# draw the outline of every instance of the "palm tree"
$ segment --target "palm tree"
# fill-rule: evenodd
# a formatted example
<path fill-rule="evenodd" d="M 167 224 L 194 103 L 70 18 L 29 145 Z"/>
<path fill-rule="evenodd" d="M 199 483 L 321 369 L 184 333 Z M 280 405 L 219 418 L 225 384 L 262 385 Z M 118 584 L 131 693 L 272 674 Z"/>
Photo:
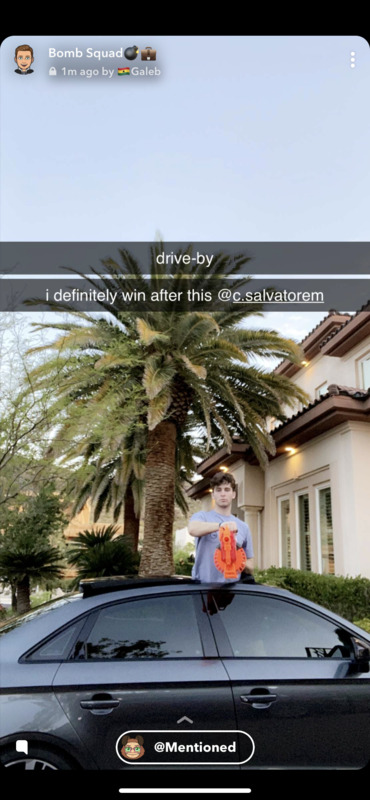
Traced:
<path fill-rule="evenodd" d="M 117 299 L 113 305 L 101 302 L 102 309 L 113 316 L 113 322 L 73 310 L 84 323 L 72 322 L 45 326 L 63 330 L 63 335 L 52 346 L 59 354 L 56 360 L 43 364 L 32 377 L 46 383 L 52 371 L 59 368 L 59 403 L 74 400 L 80 404 L 87 427 L 92 408 L 108 415 L 117 408 L 117 397 L 126 420 L 129 406 L 134 421 L 139 419 L 145 409 L 147 432 L 145 471 L 145 511 L 144 540 L 140 569 L 140 575 L 173 573 L 172 541 L 175 489 L 176 457 L 180 432 L 191 425 L 200 436 L 206 430 L 208 446 L 225 442 L 230 449 L 233 436 L 239 436 L 248 442 L 262 465 L 267 462 L 267 453 L 274 453 L 274 442 L 265 425 L 268 416 L 284 419 L 284 406 L 292 407 L 297 401 L 307 401 L 305 393 L 286 378 L 263 369 L 252 363 L 255 357 L 283 358 L 298 361 L 301 355 L 296 343 L 282 338 L 274 331 L 250 330 L 239 325 L 253 313 L 261 313 L 261 305 L 232 312 L 195 312 L 185 305 L 183 311 L 153 311 L 149 309 L 128 312 L 123 301 Z M 127 250 L 120 250 L 122 264 L 109 259 L 103 263 L 103 274 L 95 270 L 100 282 L 84 276 L 95 287 L 120 292 L 133 286 L 148 290 L 148 284 L 143 277 L 143 270 Z M 215 257 L 203 285 L 209 287 L 208 279 L 241 274 L 248 259 L 243 255 L 233 258 L 220 254 Z M 151 248 L 150 289 L 162 287 L 157 257 L 163 246 L 159 244 Z M 119 421 L 112 434 L 112 453 L 117 451 L 124 438 Z M 186 290 L 190 284 L 181 276 L 169 276 L 173 291 Z M 71 312 L 71 306 L 49 303 L 50 308 Z M 245 284 L 245 279 L 235 278 L 229 286 L 234 289 Z M 132 391 L 140 408 L 139 412 L 132 407 Z M 67 358 L 62 369 L 60 355 L 67 352 Z M 106 278 L 108 268 L 114 274 Z"/>
<path fill-rule="evenodd" d="M 35 582 L 43 581 L 62 577 L 61 558 L 58 548 L 52 546 L 47 542 L 42 540 L 31 532 L 25 531 L 17 534 L 13 541 L 9 541 L 0 547 L 0 572 L 1 580 L 16 586 L 17 604 L 17 613 L 23 613 L 30 610 L 30 585 L 31 579 Z"/>
<path fill-rule="evenodd" d="M 149 353 L 143 380 L 148 400 L 148 433 L 146 469 L 145 512 L 145 531 L 149 531 L 155 521 L 163 535 L 158 544 L 153 537 L 145 536 L 140 571 L 142 575 L 167 569 L 171 561 L 171 532 L 173 523 L 174 468 L 178 432 L 191 414 L 195 421 L 206 426 L 209 442 L 225 442 L 230 449 L 233 436 L 239 436 L 248 442 L 262 465 L 267 462 L 267 453 L 274 453 L 274 443 L 266 428 L 266 418 L 269 414 L 281 419 L 283 404 L 291 405 L 293 399 L 303 399 L 303 394 L 287 381 L 248 364 L 248 358 L 251 353 L 262 355 L 293 355 L 294 349 L 272 332 L 244 330 L 232 325 L 229 318 L 220 314 L 199 318 L 191 312 L 181 319 L 160 315 L 138 323 L 138 330 L 144 341 L 155 341 L 157 332 L 156 348 Z"/>
<path fill-rule="evenodd" d="M 83 441 L 77 440 L 73 443 L 68 416 L 59 430 L 57 440 L 49 449 L 49 456 L 61 458 L 61 464 L 69 466 L 69 478 L 66 483 L 65 498 L 71 501 L 71 514 L 76 515 L 85 505 L 86 501 L 90 498 L 93 508 L 93 522 L 98 522 L 103 512 L 112 514 L 115 524 L 123 513 L 124 535 L 135 553 L 138 548 L 140 513 L 143 505 L 146 432 L 139 426 L 132 425 L 118 447 L 113 448 L 108 424 L 108 438 L 105 431 L 98 435 L 97 429 L 90 431 L 84 427 Z M 79 464 L 76 468 L 73 463 L 77 457 Z"/>
<path fill-rule="evenodd" d="M 138 548 L 140 517 L 140 510 L 142 506 L 143 490 L 143 480 L 137 480 L 133 474 L 129 481 L 124 484 L 120 483 L 122 460 L 121 455 L 103 461 L 101 457 L 87 461 L 78 469 L 71 474 L 67 494 L 73 501 L 71 512 L 73 516 L 80 512 L 89 498 L 93 507 L 93 521 L 98 522 L 101 518 L 102 513 L 111 513 L 116 524 L 123 514 L 123 534 L 135 553 Z"/>
<path fill-rule="evenodd" d="M 117 536 L 118 527 L 112 525 L 94 530 L 87 530 L 80 532 L 73 542 L 67 556 L 69 563 L 77 567 L 77 577 L 73 585 L 78 586 L 79 581 L 84 578 L 111 576 L 137 573 L 138 557 L 132 551 L 125 536 Z"/>
<path fill-rule="evenodd" d="M 122 335 L 119 340 L 112 342 L 112 325 L 102 318 L 98 323 L 99 331 L 95 331 L 99 344 L 99 354 L 106 352 L 108 364 L 113 356 L 109 351 L 111 344 L 116 359 L 119 353 L 120 369 L 111 371 L 107 380 L 104 357 L 97 359 L 97 348 L 86 328 L 73 331 L 74 346 L 78 353 L 77 357 L 67 356 L 64 362 L 60 355 L 35 369 L 33 374 L 37 382 L 37 390 L 43 391 L 52 372 L 59 377 L 54 403 L 48 408 L 48 420 L 54 420 L 54 436 L 47 452 L 49 460 L 58 458 L 61 465 L 74 465 L 66 486 L 66 496 L 73 501 L 72 514 L 78 513 L 90 497 L 94 505 L 94 521 L 98 521 L 102 511 L 113 511 L 113 519 L 117 521 L 124 505 L 124 532 L 133 549 L 137 549 L 145 463 L 146 423 L 146 403 L 141 384 L 140 362 L 137 343 Z"/>
<path fill-rule="evenodd" d="M 129 436 L 127 436 L 123 450 L 114 456 L 109 448 L 104 448 L 104 441 L 96 442 L 96 434 L 93 442 L 86 440 L 82 453 L 79 447 L 77 452 L 84 457 L 84 463 L 72 472 L 67 487 L 67 497 L 71 497 L 73 501 L 71 512 L 75 516 L 90 498 L 94 509 L 94 522 L 98 522 L 103 512 L 112 514 L 115 523 L 124 510 L 123 533 L 135 553 L 138 549 L 140 519 L 144 504 L 146 445 L 147 431 L 133 426 Z M 183 486 L 190 482 L 196 468 L 195 455 L 203 456 L 203 451 L 190 443 L 189 435 L 180 432 L 177 451 L 175 494 L 175 503 L 185 515 L 188 510 L 188 501 Z M 74 454 L 69 449 L 69 457 Z"/>

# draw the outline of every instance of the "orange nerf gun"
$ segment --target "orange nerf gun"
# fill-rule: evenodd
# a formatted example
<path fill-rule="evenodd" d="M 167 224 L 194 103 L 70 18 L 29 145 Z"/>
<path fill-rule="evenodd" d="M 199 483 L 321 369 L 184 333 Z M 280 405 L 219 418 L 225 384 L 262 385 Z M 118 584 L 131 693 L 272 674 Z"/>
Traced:
<path fill-rule="evenodd" d="M 239 573 L 243 570 L 247 560 L 245 552 L 242 548 L 237 548 L 235 534 L 229 528 L 227 524 L 220 526 L 219 537 L 220 543 L 214 554 L 214 562 L 217 569 L 224 574 L 225 579 L 232 578 L 238 578 Z"/>

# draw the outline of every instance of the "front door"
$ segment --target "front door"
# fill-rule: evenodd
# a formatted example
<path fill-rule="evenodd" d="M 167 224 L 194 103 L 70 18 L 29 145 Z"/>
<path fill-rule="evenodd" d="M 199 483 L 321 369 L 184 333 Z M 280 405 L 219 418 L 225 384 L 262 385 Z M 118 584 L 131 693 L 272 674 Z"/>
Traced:
<path fill-rule="evenodd" d="M 238 728 L 250 734 L 255 742 L 255 754 L 243 768 L 320 768 L 362 767 L 368 762 L 370 750 L 370 682 L 368 674 L 352 674 L 351 669 L 351 651 L 350 634 L 328 618 L 295 602 L 254 591 L 250 588 L 242 592 L 215 592 L 213 606 L 217 606 L 218 614 L 211 617 L 223 662 L 232 682 Z"/>

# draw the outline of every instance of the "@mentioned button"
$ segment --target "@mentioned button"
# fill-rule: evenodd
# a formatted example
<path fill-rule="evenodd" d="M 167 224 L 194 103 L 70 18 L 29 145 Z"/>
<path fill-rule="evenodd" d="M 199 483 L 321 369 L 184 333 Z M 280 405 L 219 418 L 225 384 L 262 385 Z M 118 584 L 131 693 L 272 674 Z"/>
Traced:
<path fill-rule="evenodd" d="M 179 729 L 163 730 L 152 729 L 144 730 L 124 731 L 116 741 L 116 752 L 121 761 L 128 765 L 136 763 L 156 765 L 187 764 L 225 764 L 238 765 L 247 763 L 253 756 L 255 749 L 255 745 L 251 735 L 244 731 L 238 730 L 183 730 Z"/>

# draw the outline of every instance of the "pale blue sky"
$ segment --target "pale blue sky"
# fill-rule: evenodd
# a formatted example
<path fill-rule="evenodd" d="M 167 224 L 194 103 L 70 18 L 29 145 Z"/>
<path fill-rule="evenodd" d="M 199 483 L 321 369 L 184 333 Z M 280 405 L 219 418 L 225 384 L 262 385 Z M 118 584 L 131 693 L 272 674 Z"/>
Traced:
<path fill-rule="evenodd" d="M 148 37 L 30 37 L 23 34 L 6 39 L 1 48 L 2 100 L 2 239 L 30 241 L 152 240 L 158 229 L 168 241 L 189 239 L 201 241 L 368 240 L 369 122 L 369 46 L 361 37 Z M 65 49 L 93 47 L 104 48 L 148 43 L 157 49 L 157 65 L 163 70 L 160 78 L 129 78 L 97 79 L 48 77 L 49 64 L 72 67 L 96 66 L 92 59 L 48 60 L 48 47 Z M 14 48 L 25 41 L 35 48 L 34 75 L 15 75 Z M 114 59 L 113 66 L 142 66 L 142 62 Z M 356 52 L 356 69 L 350 69 L 350 54 Z"/>
<path fill-rule="evenodd" d="M 22 34 L 6 39 L 0 49 L 2 93 L 2 239 L 22 241 L 152 241 L 158 231 L 166 241 L 360 241 L 369 239 L 369 205 L 368 200 L 370 107 L 369 102 L 369 46 L 361 37 L 161 37 L 129 35 L 122 37 L 32 37 Z M 92 59 L 48 60 L 48 47 L 115 49 L 133 44 L 156 47 L 160 78 L 117 77 L 96 79 L 48 77 L 49 66 L 76 68 L 97 66 Z M 14 48 L 26 42 L 35 48 L 34 74 L 23 77 L 15 73 Z M 322 314 L 293 314 L 291 328 L 300 329 L 299 315 L 309 330 Z M 142 61 L 104 60 L 98 66 L 142 66 Z M 356 52 L 356 67 L 351 69 L 351 52 Z"/>

